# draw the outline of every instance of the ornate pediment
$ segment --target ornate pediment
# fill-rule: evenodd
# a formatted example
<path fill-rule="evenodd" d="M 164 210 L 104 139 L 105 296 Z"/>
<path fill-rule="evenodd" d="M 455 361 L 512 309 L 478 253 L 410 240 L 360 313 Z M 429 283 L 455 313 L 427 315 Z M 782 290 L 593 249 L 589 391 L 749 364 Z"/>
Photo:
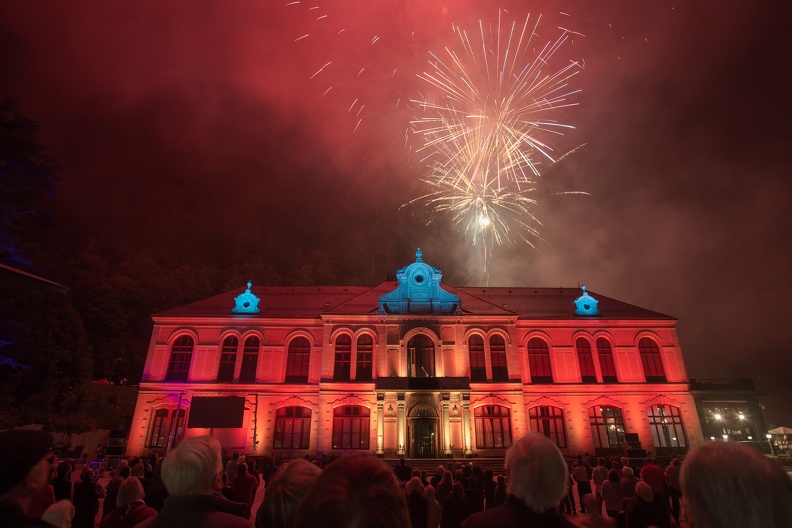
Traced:
<path fill-rule="evenodd" d="M 403 268 L 397 272 L 398 287 L 393 291 L 380 297 L 378 303 L 378 310 L 381 315 L 427 314 L 446 315 L 461 314 L 461 301 L 459 297 L 444 290 L 441 286 L 442 275 L 441 271 L 423 262 L 420 248 L 417 249 L 415 262 Z"/>

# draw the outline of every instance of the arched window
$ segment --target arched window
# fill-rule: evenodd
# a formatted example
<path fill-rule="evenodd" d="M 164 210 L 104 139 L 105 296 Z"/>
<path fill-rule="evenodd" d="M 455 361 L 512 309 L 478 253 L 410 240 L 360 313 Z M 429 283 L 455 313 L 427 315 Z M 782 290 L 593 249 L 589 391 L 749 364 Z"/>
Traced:
<path fill-rule="evenodd" d="M 333 430 L 333 449 L 352 450 L 350 449 L 369 450 L 370 425 L 370 412 L 368 408 L 360 406 L 342 406 L 334 409 Z"/>
<path fill-rule="evenodd" d="M 221 352 L 220 363 L 218 371 L 217 381 L 227 383 L 233 382 L 236 360 L 238 345 L 238 338 L 235 336 L 228 336 L 223 342 Z"/>
<path fill-rule="evenodd" d="M 604 338 L 598 338 L 596 342 L 598 355 L 602 378 L 603 383 L 614 383 L 618 382 L 611 346 L 609 341 Z"/>
<path fill-rule="evenodd" d="M 596 376 L 592 354 L 590 343 L 587 339 L 581 338 L 576 339 L 576 347 L 581 375 L 582 383 L 596 383 Z"/>
<path fill-rule="evenodd" d="M 528 355 L 531 378 L 532 383 L 552 383 L 553 381 L 551 365 L 549 351 L 547 343 L 543 340 L 539 338 L 532 338 L 528 343 Z"/>
<path fill-rule="evenodd" d="M 563 417 L 563 409 L 553 406 L 537 406 L 529 409 L 530 426 L 532 431 L 536 431 L 541 433 L 552 440 L 560 448 L 567 448 L 567 441 Z"/>
<path fill-rule="evenodd" d="M 167 427 L 168 409 L 160 408 L 153 412 L 151 419 L 149 434 L 146 447 L 153 448 L 163 447 L 165 444 Z"/>
<path fill-rule="evenodd" d="M 279 408 L 276 412 L 276 418 L 274 440 L 274 449 L 309 449 L 311 418 L 312 412 L 309 408 L 297 406 Z"/>
<path fill-rule="evenodd" d="M 373 350 L 373 340 L 370 334 L 362 334 L 357 338 L 356 365 L 356 372 L 355 379 L 361 381 L 372 381 Z"/>
<path fill-rule="evenodd" d="M 476 435 L 476 445 L 478 449 L 493 448 L 507 448 L 511 446 L 512 440 L 510 418 L 510 413 L 507 407 L 497 405 L 477 407 L 474 412 Z"/>
<path fill-rule="evenodd" d="M 470 381 L 486 381 L 487 379 L 485 359 L 485 348 L 483 338 L 479 335 L 474 334 L 469 337 L 468 344 L 470 363 Z"/>
<path fill-rule="evenodd" d="M 664 371 L 659 349 L 655 341 L 648 338 L 641 338 L 639 342 L 639 350 L 644 373 L 647 382 L 666 382 L 667 380 Z"/>
<path fill-rule="evenodd" d="M 490 354 L 492 370 L 492 379 L 495 381 L 508 381 L 509 377 L 506 356 L 506 347 L 504 339 L 501 335 L 497 335 L 490 336 Z"/>
<path fill-rule="evenodd" d="M 681 413 L 679 408 L 667 405 L 654 405 L 648 408 L 648 415 L 650 427 L 652 433 L 653 443 L 656 448 L 685 448 L 687 445 L 685 432 L 682 423 Z"/>
<path fill-rule="evenodd" d="M 335 350 L 334 375 L 333 376 L 334 381 L 350 381 L 350 373 L 352 344 L 351 337 L 347 334 L 342 334 L 336 337 Z"/>
<path fill-rule="evenodd" d="M 285 383 L 307 383 L 309 370 L 310 348 L 310 344 L 307 338 L 302 336 L 298 336 L 291 340 L 288 347 L 286 375 Z"/>
<path fill-rule="evenodd" d="M 590 422 L 595 448 L 621 448 L 626 446 L 624 431 L 624 426 L 621 409 L 617 407 L 607 406 L 594 406 L 589 409 Z"/>
<path fill-rule="evenodd" d="M 409 340 L 408 347 L 408 377 L 435 377 L 435 361 L 434 357 L 435 353 L 433 341 L 427 336 L 418 334 Z"/>
<path fill-rule="evenodd" d="M 176 339 L 171 348 L 171 353 L 165 380 L 168 381 L 187 381 L 189 374 L 191 360 L 194 344 L 193 338 L 187 335 L 182 335 Z"/>
<path fill-rule="evenodd" d="M 255 336 L 250 336 L 245 340 L 239 379 L 240 383 L 254 383 L 256 380 L 257 368 L 260 344 L 259 338 Z"/>

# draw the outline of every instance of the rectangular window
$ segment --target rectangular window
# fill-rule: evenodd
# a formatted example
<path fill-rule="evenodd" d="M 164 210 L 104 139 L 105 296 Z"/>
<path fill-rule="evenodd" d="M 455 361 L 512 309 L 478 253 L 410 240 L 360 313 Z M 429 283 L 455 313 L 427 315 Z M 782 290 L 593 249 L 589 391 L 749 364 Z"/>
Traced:
<path fill-rule="evenodd" d="M 352 346 L 350 337 L 346 335 L 343 335 L 338 337 L 336 341 L 335 352 L 334 375 L 334 381 L 350 381 L 351 352 Z"/>
<path fill-rule="evenodd" d="M 614 383 L 618 382 L 613 356 L 610 343 L 602 337 L 597 340 L 597 348 L 602 378 L 603 383 Z"/>
<path fill-rule="evenodd" d="M 486 381 L 487 379 L 485 357 L 485 349 L 483 339 L 477 335 L 472 335 L 469 340 L 470 374 L 471 381 Z"/>
<path fill-rule="evenodd" d="M 303 407 L 295 406 L 278 409 L 276 415 L 276 419 L 274 439 L 274 449 L 308 449 L 309 447 L 311 416 L 311 410 Z"/>
<path fill-rule="evenodd" d="M 507 365 L 505 342 L 501 336 L 493 336 L 490 341 L 490 352 L 492 372 L 492 379 L 495 381 L 508 381 L 509 377 Z"/>
<path fill-rule="evenodd" d="M 333 431 L 333 449 L 346 450 L 369 450 L 370 423 L 370 414 L 367 408 L 359 406 L 346 406 L 337 408 L 334 410 Z"/>
<path fill-rule="evenodd" d="M 474 414 L 475 418 L 476 441 L 476 445 L 478 449 L 495 448 L 507 448 L 511 446 L 512 441 L 510 420 L 508 408 L 500 406 L 484 406 L 476 409 Z"/>
<path fill-rule="evenodd" d="M 158 409 L 153 413 L 150 431 L 146 447 L 162 447 L 165 445 L 166 437 L 166 425 L 168 414 L 169 414 L 167 409 Z"/>
<path fill-rule="evenodd" d="M 357 343 L 356 379 L 359 381 L 372 381 L 373 350 L 373 341 L 370 335 L 364 334 L 359 337 Z"/>
<path fill-rule="evenodd" d="M 560 448 L 567 448 L 567 442 L 563 418 L 563 409 L 551 406 L 540 406 L 529 409 L 530 426 L 532 431 L 536 431 L 541 433 L 552 440 Z"/>

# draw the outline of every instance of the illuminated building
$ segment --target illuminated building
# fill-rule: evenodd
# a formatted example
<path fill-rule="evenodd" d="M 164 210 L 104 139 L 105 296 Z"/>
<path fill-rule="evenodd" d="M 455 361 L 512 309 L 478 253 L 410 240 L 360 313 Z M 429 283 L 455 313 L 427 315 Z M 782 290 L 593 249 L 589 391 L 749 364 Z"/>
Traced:
<path fill-rule="evenodd" d="M 126 452 L 137 455 L 164 449 L 186 435 L 212 434 L 227 450 L 282 457 L 337 456 L 363 450 L 385 456 L 430 457 L 459 456 L 502 456 L 506 447 L 528 430 L 539 430 L 554 440 L 565 454 L 622 454 L 631 438 L 645 450 L 660 454 L 682 453 L 703 438 L 676 330 L 676 319 L 577 288 L 456 288 L 441 282 L 442 272 L 424 262 L 419 249 L 415 262 L 398 271 L 396 280 L 373 286 L 302 286 L 254 287 L 230 292 L 157 314 Z"/>

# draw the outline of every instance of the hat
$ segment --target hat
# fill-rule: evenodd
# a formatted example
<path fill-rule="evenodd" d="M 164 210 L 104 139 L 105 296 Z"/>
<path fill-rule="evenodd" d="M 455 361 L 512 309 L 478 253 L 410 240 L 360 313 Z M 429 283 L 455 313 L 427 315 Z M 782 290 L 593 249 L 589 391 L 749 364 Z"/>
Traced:
<path fill-rule="evenodd" d="M 640 480 L 636 485 L 635 490 L 636 496 L 640 498 L 649 503 L 652 503 L 654 498 L 654 493 L 651 487 L 646 483 Z"/>
<path fill-rule="evenodd" d="M 0 495 L 10 490 L 25 478 L 29 472 L 50 450 L 52 443 L 52 437 L 50 433 L 40 430 L 14 429 L 0 432 L 0 466 L 3 470 L 0 474 Z"/>

